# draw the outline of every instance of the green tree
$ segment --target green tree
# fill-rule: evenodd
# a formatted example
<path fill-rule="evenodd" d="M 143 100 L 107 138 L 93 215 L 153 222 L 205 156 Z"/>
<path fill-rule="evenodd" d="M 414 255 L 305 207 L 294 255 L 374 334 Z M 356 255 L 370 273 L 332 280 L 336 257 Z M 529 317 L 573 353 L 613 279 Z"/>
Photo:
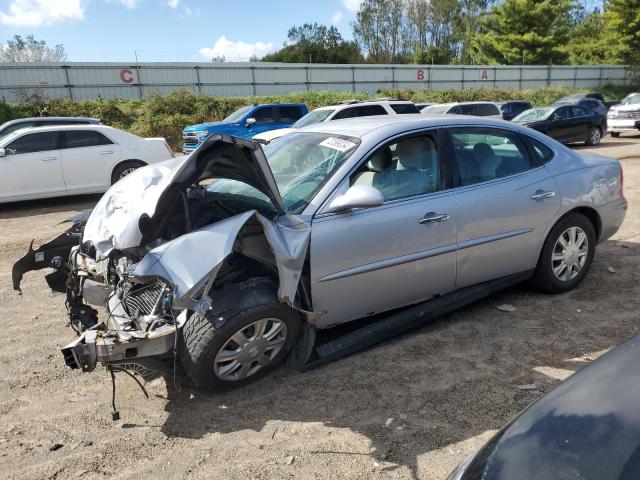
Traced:
<path fill-rule="evenodd" d="M 405 0 L 363 0 L 352 24 L 354 37 L 362 51 L 366 53 L 367 61 L 373 63 L 401 63 L 407 60 L 407 49 L 409 42 L 404 33 L 407 25 L 406 16 Z"/>
<path fill-rule="evenodd" d="M 282 49 L 263 57 L 261 61 L 296 63 L 312 62 L 317 63 L 357 63 L 361 61 L 361 55 L 358 47 L 355 42 L 344 40 L 338 30 L 333 26 L 329 27 L 315 23 L 313 24 L 305 24 L 301 27 L 295 26 L 288 31 L 288 39 Z"/>
<path fill-rule="evenodd" d="M 507 0 L 497 5 L 480 21 L 480 32 L 474 40 L 474 56 L 478 61 L 495 64 L 562 64 L 567 62 L 569 58 L 566 48 L 571 33 L 573 0 Z"/>
<path fill-rule="evenodd" d="M 609 60 L 613 63 L 620 63 L 629 65 L 637 71 L 640 69 L 640 0 L 606 0 L 604 6 L 604 16 L 606 24 L 606 30 L 609 40 Z"/>
<path fill-rule="evenodd" d="M 605 17 L 602 12 L 598 11 L 593 12 L 577 18 L 577 22 L 572 32 L 570 40 L 566 46 L 566 50 L 569 56 L 569 63 L 574 64 L 601 64 L 610 62 L 610 44 L 611 36 L 606 29 Z"/>
<path fill-rule="evenodd" d="M 44 40 L 36 40 L 32 33 L 23 38 L 21 35 L 15 35 L 12 39 L 8 40 L 4 47 L 0 46 L 0 62 L 62 62 L 67 60 L 66 52 L 63 45 L 59 44 L 51 49 Z"/>

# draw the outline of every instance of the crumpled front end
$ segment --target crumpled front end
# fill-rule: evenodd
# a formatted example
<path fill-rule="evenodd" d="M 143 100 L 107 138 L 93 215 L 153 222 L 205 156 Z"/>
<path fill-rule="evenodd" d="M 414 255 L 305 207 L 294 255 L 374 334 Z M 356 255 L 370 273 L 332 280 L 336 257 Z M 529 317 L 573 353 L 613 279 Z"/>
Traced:
<path fill-rule="evenodd" d="M 281 200 L 258 144 L 233 138 L 218 137 L 190 157 L 140 169 L 116 184 L 98 203 L 86 222 L 81 240 L 74 246 L 60 268 L 66 275 L 67 302 L 71 324 L 81 336 L 62 349 L 67 366 L 91 372 L 98 365 L 137 364 L 153 368 L 158 361 L 173 357 L 177 343 L 177 332 L 194 312 L 202 316 L 212 310 L 216 291 L 230 284 L 249 279 L 266 277 L 278 282 L 278 299 L 313 319 L 306 296 L 300 293 L 302 272 L 305 264 L 310 235 L 310 224 L 302 218 L 283 213 Z M 256 208 L 247 208 L 247 198 L 237 202 L 234 197 L 207 189 L 206 175 L 215 175 L 242 181 L 259 190 L 271 200 L 269 209 L 263 199 L 256 203 Z M 106 310 L 106 317 L 98 322 L 97 307 Z"/>

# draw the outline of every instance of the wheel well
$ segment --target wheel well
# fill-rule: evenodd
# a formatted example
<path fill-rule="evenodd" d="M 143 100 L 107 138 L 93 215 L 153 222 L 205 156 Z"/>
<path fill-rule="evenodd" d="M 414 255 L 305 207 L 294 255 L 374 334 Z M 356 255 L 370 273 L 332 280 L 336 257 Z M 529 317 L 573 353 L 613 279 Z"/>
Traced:
<path fill-rule="evenodd" d="M 127 163 L 134 163 L 139 165 L 140 166 L 145 166 L 148 164 L 147 163 L 141 160 L 137 159 L 127 159 L 122 161 L 121 161 L 114 166 L 111 172 L 110 176 L 110 180 L 113 184 L 113 180 L 114 174 L 118 168 Z"/>
<path fill-rule="evenodd" d="M 600 237 L 602 226 L 601 220 L 599 215 L 597 211 L 590 207 L 579 207 L 574 209 L 567 212 L 562 218 L 563 218 L 570 214 L 574 213 L 578 213 L 586 217 L 592 224 L 594 228 L 596 236 L 596 241 L 598 241 Z"/>

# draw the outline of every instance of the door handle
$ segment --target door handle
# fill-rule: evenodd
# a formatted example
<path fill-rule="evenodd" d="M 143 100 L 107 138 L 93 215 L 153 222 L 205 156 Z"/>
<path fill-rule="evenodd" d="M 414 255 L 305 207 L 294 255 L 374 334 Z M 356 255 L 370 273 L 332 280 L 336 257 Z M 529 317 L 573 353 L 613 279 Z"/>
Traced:
<path fill-rule="evenodd" d="M 57 157 L 45 157 L 41 158 L 41 161 L 46 162 L 50 161 L 54 161 L 57 160 Z"/>
<path fill-rule="evenodd" d="M 536 201 L 545 199 L 555 197 L 556 193 L 556 192 L 552 191 L 548 191 L 546 192 L 542 190 L 537 190 L 531 197 L 532 200 L 536 200 Z"/>
<path fill-rule="evenodd" d="M 101 151 L 100 154 L 105 155 L 113 154 L 114 152 L 113 150 L 109 150 L 107 151 Z"/>
<path fill-rule="evenodd" d="M 434 212 L 428 212 L 423 218 L 419 220 L 419 224 L 425 225 L 426 224 L 430 224 L 443 222 L 448 220 L 451 217 L 447 214 L 438 214 Z"/>

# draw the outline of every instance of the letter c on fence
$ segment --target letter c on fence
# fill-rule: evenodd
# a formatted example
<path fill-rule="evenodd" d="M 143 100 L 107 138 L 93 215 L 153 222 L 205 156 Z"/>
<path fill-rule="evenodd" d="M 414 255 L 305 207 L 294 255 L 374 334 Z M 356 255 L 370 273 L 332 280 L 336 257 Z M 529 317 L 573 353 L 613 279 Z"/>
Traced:
<path fill-rule="evenodd" d="M 130 69 L 122 69 L 120 72 L 120 78 L 122 82 L 126 84 L 130 84 L 133 83 L 134 79 L 134 72 Z"/>
<path fill-rule="evenodd" d="M 424 80 L 424 70 L 422 69 L 418 69 L 417 72 L 417 80 Z"/>

